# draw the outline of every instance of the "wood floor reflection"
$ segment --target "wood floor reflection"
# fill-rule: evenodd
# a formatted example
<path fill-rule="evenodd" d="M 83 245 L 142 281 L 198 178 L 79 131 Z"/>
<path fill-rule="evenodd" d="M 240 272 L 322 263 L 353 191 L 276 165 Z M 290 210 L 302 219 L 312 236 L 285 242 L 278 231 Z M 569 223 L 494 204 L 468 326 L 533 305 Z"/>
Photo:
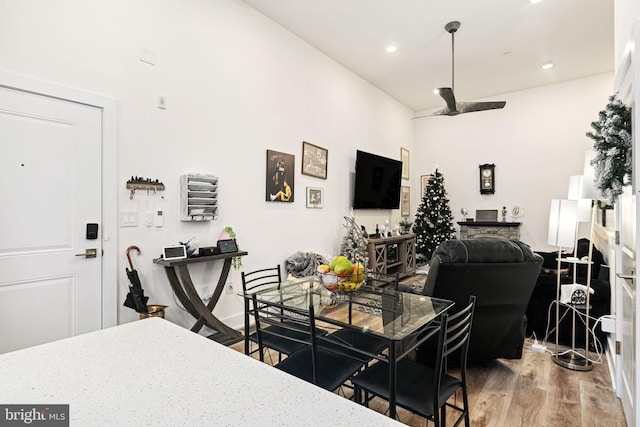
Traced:
<path fill-rule="evenodd" d="M 553 362 L 549 353 L 543 353 L 531 350 L 531 342 L 527 340 L 522 360 L 497 359 L 484 366 L 468 366 L 468 381 L 471 421 L 473 427 L 511 427 L 516 426 L 579 427 L 594 426 L 622 427 L 626 426 L 621 404 L 613 393 L 607 363 L 595 364 L 593 370 L 588 372 L 573 371 L 559 366 Z M 425 426 L 425 419 L 399 408 L 399 421 L 410 426 Z M 371 409 L 385 414 L 386 406 L 384 401 L 376 399 L 371 404 Z M 243 352 L 243 342 L 230 347 L 238 351 Z M 339 393 L 351 398 L 351 390 L 344 388 Z M 277 355 L 266 359 L 266 363 L 277 362 Z"/>

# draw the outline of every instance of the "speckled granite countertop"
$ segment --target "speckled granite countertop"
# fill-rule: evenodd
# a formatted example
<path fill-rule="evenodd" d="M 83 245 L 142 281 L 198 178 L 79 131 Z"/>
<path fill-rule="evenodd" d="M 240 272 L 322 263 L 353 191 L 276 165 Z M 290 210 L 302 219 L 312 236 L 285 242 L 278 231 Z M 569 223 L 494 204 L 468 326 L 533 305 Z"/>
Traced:
<path fill-rule="evenodd" d="M 267 425 L 271 426 L 402 425 L 394 420 L 303 381 L 160 318 L 151 318 L 51 343 L 0 355 L 0 404 L 69 404 L 71 426 L 230 426 Z"/>

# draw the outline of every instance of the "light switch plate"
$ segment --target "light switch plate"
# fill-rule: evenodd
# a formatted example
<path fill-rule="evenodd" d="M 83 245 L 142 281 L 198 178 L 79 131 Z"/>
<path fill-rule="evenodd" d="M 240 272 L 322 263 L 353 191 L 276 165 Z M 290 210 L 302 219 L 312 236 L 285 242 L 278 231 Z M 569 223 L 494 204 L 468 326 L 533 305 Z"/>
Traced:
<path fill-rule="evenodd" d="M 121 227 L 136 227 L 138 224 L 138 212 L 136 211 L 120 211 L 120 213 L 119 217 L 120 221 L 119 222 Z"/>

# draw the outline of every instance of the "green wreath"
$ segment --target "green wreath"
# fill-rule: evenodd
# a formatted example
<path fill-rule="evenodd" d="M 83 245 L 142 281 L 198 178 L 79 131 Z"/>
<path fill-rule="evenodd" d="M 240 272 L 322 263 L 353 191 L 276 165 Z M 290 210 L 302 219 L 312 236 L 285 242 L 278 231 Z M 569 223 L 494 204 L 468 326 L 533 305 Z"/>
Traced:
<path fill-rule="evenodd" d="M 586 135 L 594 140 L 594 148 L 596 155 L 591 163 L 595 170 L 595 185 L 610 204 L 614 204 L 618 197 L 622 194 L 624 185 L 630 184 L 632 164 L 631 110 L 612 94 L 605 110 L 599 112 L 599 119 L 590 124 L 594 131 L 587 132 Z"/>

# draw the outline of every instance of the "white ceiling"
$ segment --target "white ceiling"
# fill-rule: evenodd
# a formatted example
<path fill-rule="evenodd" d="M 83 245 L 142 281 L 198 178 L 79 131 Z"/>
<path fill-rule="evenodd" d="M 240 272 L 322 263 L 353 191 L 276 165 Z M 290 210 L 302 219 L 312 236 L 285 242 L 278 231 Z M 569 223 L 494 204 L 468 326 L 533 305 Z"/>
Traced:
<path fill-rule="evenodd" d="M 433 88 L 451 86 L 451 36 L 443 29 L 446 23 L 455 19 L 462 23 L 455 36 L 455 92 L 457 101 L 473 101 L 487 97 L 498 101 L 501 94 L 612 71 L 614 67 L 613 0 L 545 0 L 534 5 L 527 0 L 242 0 L 338 62 L 415 111 L 444 106 L 441 97 L 433 94 Z M 399 48 L 395 54 L 386 53 L 386 46 L 394 43 Z M 551 70 L 541 70 L 542 64 L 550 61 L 555 64 Z"/>

